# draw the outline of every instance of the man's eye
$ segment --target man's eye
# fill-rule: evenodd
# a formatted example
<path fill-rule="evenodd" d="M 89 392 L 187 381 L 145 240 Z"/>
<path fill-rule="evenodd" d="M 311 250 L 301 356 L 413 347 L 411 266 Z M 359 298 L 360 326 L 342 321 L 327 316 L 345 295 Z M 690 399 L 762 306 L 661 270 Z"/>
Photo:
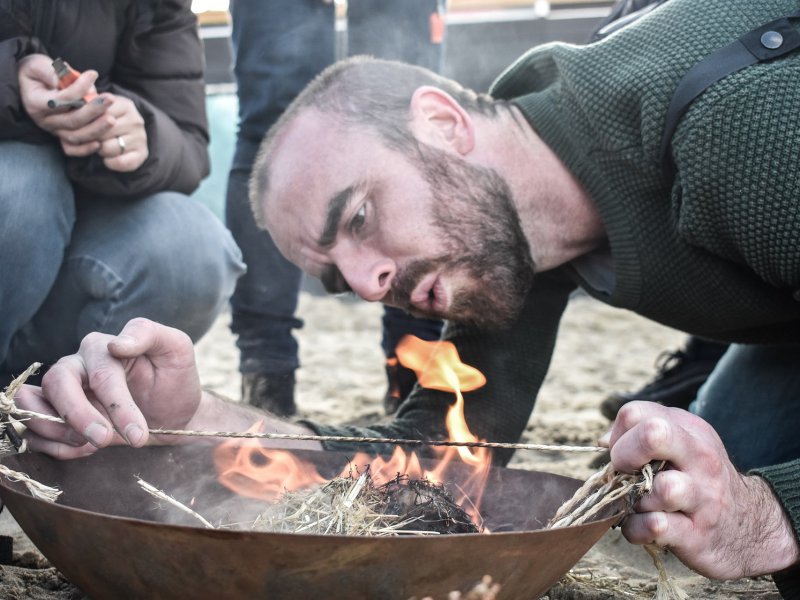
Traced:
<path fill-rule="evenodd" d="M 361 205 L 353 217 L 350 221 L 349 225 L 349 229 L 353 232 L 357 232 L 364 226 L 366 218 L 366 205 Z"/>

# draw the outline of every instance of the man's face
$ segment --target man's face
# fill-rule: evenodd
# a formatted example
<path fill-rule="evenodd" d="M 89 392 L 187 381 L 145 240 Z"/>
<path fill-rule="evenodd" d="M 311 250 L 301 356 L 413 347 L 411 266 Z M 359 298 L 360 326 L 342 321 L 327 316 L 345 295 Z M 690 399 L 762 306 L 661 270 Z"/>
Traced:
<path fill-rule="evenodd" d="M 329 293 L 353 292 L 368 301 L 380 301 L 406 310 L 414 315 L 471 322 L 484 327 L 505 326 L 519 311 L 534 273 L 527 242 L 521 230 L 507 184 L 495 171 L 476 167 L 444 151 L 422 145 L 410 156 L 386 147 L 374 132 L 343 130 L 317 111 L 306 111 L 295 119 L 274 150 L 271 166 L 271 184 L 265 214 L 270 234 L 284 255 L 310 275 L 320 278 Z"/>

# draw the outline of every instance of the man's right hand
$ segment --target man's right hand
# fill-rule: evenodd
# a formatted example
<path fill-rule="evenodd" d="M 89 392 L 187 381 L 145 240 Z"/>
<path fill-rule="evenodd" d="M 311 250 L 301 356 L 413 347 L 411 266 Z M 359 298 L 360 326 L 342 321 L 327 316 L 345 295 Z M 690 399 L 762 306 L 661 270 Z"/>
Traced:
<path fill-rule="evenodd" d="M 26 434 L 30 448 L 60 458 L 75 458 L 93 453 L 96 449 L 113 444 L 126 444 L 136 447 L 145 445 L 149 440 L 148 428 L 182 429 L 189 423 L 200 408 L 202 393 L 191 340 L 184 332 L 143 319 L 132 319 L 117 336 L 95 333 L 85 336 L 77 353 L 60 359 L 44 376 L 41 389 L 25 385 L 15 399 L 21 408 L 63 417 L 67 422 L 66 426 L 33 418 L 26 423 L 30 429 Z"/>
<path fill-rule="evenodd" d="M 181 331 L 138 317 L 128 322 L 118 336 L 92 333 L 85 337 L 77 353 L 63 358 L 53 365 L 44 376 L 42 388 L 24 385 L 15 398 L 19 408 L 62 417 L 68 424 L 59 424 L 33 418 L 26 422 L 29 428 L 25 435 L 31 449 L 62 459 L 76 458 L 88 455 L 105 446 L 123 444 L 139 447 L 149 443 L 190 443 L 199 440 L 220 442 L 220 438 L 163 436 L 158 438 L 149 434 L 148 429 L 175 429 L 241 432 L 260 421 L 264 432 L 306 435 L 314 433 L 308 427 L 289 422 L 245 404 L 227 401 L 201 388 L 191 339 Z M 302 440 L 290 441 L 263 440 L 263 446 L 320 450 L 320 442 Z"/>

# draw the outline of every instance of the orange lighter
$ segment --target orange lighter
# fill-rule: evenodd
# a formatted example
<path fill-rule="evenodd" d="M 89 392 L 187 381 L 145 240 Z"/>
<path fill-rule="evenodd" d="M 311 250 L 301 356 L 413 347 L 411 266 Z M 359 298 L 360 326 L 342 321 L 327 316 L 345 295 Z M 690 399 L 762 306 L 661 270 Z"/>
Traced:
<path fill-rule="evenodd" d="M 56 58 L 52 63 L 54 69 L 58 78 L 58 88 L 63 89 L 74 83 L 76 79 L 80 76 L 80 72 L 71 67 L 67 62 L 60 58 Z M 76 108 L 92 100 L 97 96 L 96 92 L 90 91 L 80 99 L 71 101 L 48 100 L 48 107 L 55 108 L 61 106 L 71 106 Z"/>

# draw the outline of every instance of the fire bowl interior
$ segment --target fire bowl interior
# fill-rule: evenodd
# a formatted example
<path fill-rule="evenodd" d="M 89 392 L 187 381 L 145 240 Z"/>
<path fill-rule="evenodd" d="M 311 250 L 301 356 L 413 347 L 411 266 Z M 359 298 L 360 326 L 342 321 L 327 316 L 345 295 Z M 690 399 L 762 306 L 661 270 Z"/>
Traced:
<path fill-rule="evenodd" d="M 444 599 L 451 590 L 468 590 L 486 573 L 503 586 L 499 598 L 536 599 L 564 574 L 619 518 L 609 512 L 585 525 L 553 530 L 540 529 L 582 482 L 553 474 L 513 469 L 492 468 L 481 510 L 492 533 L 410 537 L 358 537 L 287 534 L 204 528 L 191 517 L 156 502 L 136 484 L 136 475 L 188 504 L 194 496 L 193 509 L 207 517 L 221 506 L 234 507 L 240 502 L 214 480 L 210 448 L 205 446 L 106 449 L 87 459 L 60 462 L 33 453 L 4 458 L 3 463 L 43 483 L 59 487 L 64 492 L 55 505 L 31 497 L 22 485 L 0 477 L 0 496 L 27 535 L 57 568 L 92 599 L 147 598 L 389 599 L 431 596 Z M 303 452 L 324 476 L 334 476 L 348 460 L 344 455 L 326 452 Z M 458 467 L 452 479 L 459 480 Z"/>

